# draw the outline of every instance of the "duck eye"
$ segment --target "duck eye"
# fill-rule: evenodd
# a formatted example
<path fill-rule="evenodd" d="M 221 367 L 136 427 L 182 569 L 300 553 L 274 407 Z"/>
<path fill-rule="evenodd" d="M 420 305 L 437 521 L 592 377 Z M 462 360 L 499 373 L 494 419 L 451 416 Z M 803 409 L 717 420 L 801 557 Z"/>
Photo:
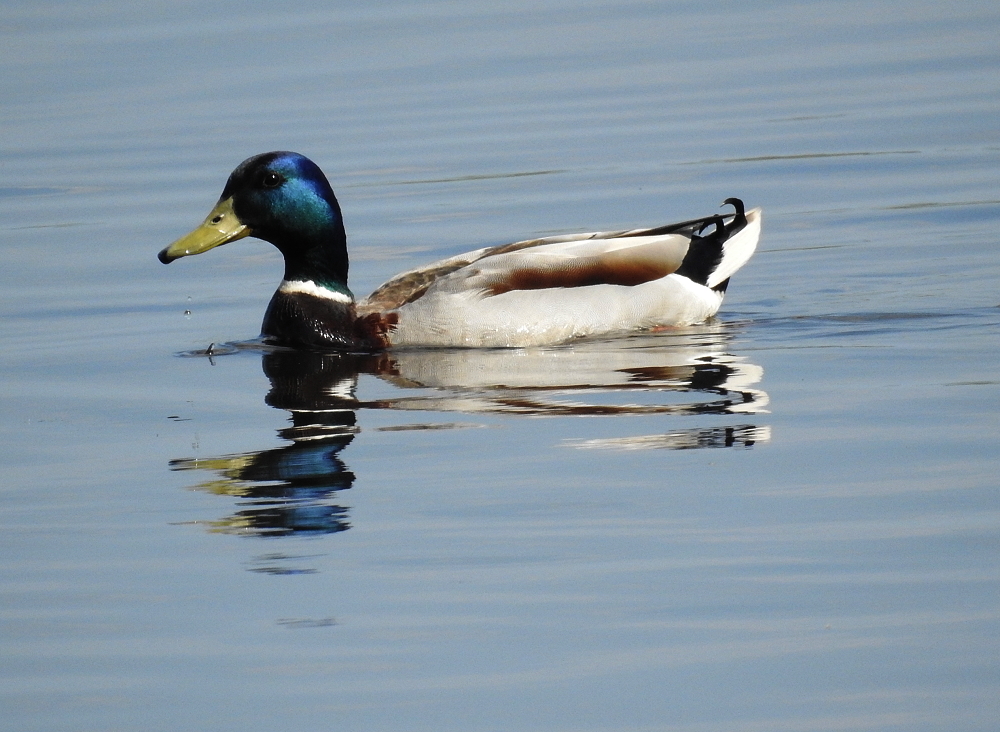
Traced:
<path fill-rule="evenodd" d="M 264 174 L 262 181 L 262 185 L 266 188 L 276 188 L 284 182 L 284 178 L 280 175 L 274 172 L 269 171 Z"/>

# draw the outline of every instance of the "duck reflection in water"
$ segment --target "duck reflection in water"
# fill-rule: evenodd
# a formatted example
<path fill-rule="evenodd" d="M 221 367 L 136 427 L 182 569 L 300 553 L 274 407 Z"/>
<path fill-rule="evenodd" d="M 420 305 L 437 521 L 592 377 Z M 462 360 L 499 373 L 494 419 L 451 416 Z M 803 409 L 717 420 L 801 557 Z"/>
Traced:
<path fill-rule="evenodd" d="M 243 508 L 232 516 L 212 523 L 212 531 L 261 536 L 338 532 L 348 529 L 347 508 L 334 502 L 336 493 L 352 487 L 355 477 L 340 457 L 341 451 L 351 443 L 357 430 L 355 390 L 359 372 L 381 372 L 383 357 L 357 357 L 284 350 L 263 353 L 262 367 L 272 386 L 265 399 L 267 405 L 290 412 L 291 425 L 278 431 L 278 436 L 290 443 L 270 450 L 215 458 L 172 460 L 169 467 L 174 470 L 209 470 L 216 473 L 217 479 L 195 485 L 196 489 L 244 499 Z"/>
<path fill-rule="evenodd" d="M 709 416 L 713 424 L 691 427 L 674 424 L 668 432 L 597 440 L 562 440 L 564 447 L 588 449 L 681 449 L 746 447 L 769 440 L 770 430 L 748 418 L 766 413 L 767 393 L 757 388 L 763 369 L 727 353 L 724 347 L 731 338 L 731 327 L 717 324 L 658 334 L 540 349 L 440 349 L 404 350 L 367 356 L 268 349 L 262 355 L 262 365 L 271 387 L 265 403 L 290 413 L 290 425 L 277 432 L 289 444 L 260 452 L 203 459 L 172 460 L 173 470 L 210 470 L 216 477 L 193 488 L 241 498 L 240 511 L 212 524 L 214 531 L 255 536 L 331 533 L 349 529 L 347 508 L 339 504 L 340 492 L 351 487 L 355 477 L 340 456 L 358 432 L 357 411 L 373 409 L 412 412 L 485 413 L 552 417 L 640 415 Z M 370 374 L 392 384 L 389 398 L 365 400 L 356 397 L 359 374 Z M 190 355 L 218 355 L 260 346 L 244 344 Z M 427 429 L 442 426 L 435 424 L 403 424 L 382 429 Z"/>

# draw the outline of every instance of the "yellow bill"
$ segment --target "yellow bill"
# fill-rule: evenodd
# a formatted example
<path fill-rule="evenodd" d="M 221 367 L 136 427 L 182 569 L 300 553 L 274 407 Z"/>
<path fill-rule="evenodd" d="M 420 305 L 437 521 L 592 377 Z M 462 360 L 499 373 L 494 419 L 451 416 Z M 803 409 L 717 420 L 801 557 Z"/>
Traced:
<path fill-rule="evenodd" d="M 218 203 L 200 226 L 163 249 L 158 255 L 160 262 L 167 264 L 179 258 L 202 253 L 216 247 L 251 235 L 251 230 L 239 220 L 234 211 L 232 198 L 227 198 Z"/>

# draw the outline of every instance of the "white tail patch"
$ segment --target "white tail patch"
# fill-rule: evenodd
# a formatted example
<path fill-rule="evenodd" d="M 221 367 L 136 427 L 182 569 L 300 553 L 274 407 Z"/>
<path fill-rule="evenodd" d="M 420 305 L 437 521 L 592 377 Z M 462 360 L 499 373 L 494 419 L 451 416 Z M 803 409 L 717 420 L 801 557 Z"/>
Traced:
<path fill-rule="evenodd" d="M 723 246 L 723 257 L 718 267 L 707 279 L 707 287 L 713 288 L 728 279 L 746 263 L 755 251 L 759 239 L 761 228 L 761 208 L 756 208 L 746 212 L 747 224 L 744 228 L 725 242 Z"/>

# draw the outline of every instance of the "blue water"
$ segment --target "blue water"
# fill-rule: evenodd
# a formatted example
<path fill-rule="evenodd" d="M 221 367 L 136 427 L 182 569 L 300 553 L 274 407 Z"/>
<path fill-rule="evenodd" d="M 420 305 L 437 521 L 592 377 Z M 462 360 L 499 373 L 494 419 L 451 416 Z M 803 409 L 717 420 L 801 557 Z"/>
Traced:
<path fill-rule="evenodd" d="M 994 730 L 1000 713 L 1000 505 L 998 495 L 1000 280 L 1000 7 L 982 2 L 673 3 L 566 1 L 545 3 L 287 3 L 7 4 L 2 14 L 0 393 L 0 728 L 14 730 L 340 729 L 377 730 Z M 363 295 L 397 271 L 472 248 L 540 235 L 647 226 L 709 214 L 729 195 L 765 209 L 761 249 L 733 280 L 717 321 L 689 329 L 524 351 L 409 351 L 358 361 L 265 353 L 251 344 L 281 271 L 280 255 L 251 238 L 163 268 L 155 252 L 204 218 L 236 163 L 271 148 L 302 151 L 326 170 L 346 214 L 354 291 Z"/>

